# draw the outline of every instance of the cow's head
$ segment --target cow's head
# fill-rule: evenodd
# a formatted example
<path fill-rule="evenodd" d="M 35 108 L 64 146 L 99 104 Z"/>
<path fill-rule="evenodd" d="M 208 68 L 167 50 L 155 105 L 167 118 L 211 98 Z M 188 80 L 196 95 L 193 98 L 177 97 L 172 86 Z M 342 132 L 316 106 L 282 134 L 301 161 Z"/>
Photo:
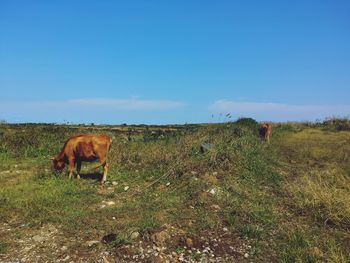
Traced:
<path fill-rule="evenodd" d="M 264 124 L 260 126 L 259 131 L 260 135 L 263 136 L 264 136 L 265 132 L 266 134 L 267 128 L 266 124 Z"/>
<path fill-rule="evenodd" d="M 57 171 L 61 172 L 64 168 L 65 166 L 65 162 L 63 160 L 59 159 L 56 156 L 51 158 L 53 164 L 53 168 Z"/>

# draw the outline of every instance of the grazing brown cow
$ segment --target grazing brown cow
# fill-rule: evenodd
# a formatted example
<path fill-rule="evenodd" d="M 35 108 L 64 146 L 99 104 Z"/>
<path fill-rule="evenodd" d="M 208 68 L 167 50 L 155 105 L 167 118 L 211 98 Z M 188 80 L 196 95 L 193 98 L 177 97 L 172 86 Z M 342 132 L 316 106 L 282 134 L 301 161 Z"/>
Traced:
<path fill-rule="evenodd" d="M 272 126 L 273 125 L 265 123 L 267 124 L 262 124 L 260 128 L 259 129 L 259 134 L 262 139 L 268 142 L 269 142 L 270 139 L 272 135 Z"/>
<path fill-rule="evenodd" d="M 53 165 L 54 169 L 61 172 L 64 168 L 67 163 L 69 167 L 69 178 L 72 178 L 73 172 L 76 163 L 77 166 L 77 178 L 80 179 L 80 175 L 81 165 L 82 162 L 91 162 L 99 159 L 100 165 L 104 168 L 103 176 L 101 182 L 102 184 L 106 179 L 108 170 L 107 159 L 107 155 L 111 145 L 112 140 L 109 136 L 103 135 L 80 135 L 69 138 L 65 143 L 61 151 L 58 155 L 51 158 Z"/>

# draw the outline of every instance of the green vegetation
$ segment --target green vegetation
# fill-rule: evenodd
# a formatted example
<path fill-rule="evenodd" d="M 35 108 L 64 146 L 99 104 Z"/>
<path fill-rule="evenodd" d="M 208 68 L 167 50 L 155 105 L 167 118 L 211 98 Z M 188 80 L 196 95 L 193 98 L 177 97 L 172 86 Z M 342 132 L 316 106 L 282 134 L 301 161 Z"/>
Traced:
<path fill-rule="evenodd" d="M 350 131 L 350 120 L 346 118 L 329 118 L 322 123 L 322 126 L 326 128 L 326 129 L 340 131 Z"/>
<path fill-rule="evenodd" d="M 8 246 L 8 245 L 5 241 L 1 241 L 0 239 L 0 254 L 5 253 Z"/>
<path fill-rule="evenodd" d="M 222 233 L 224 228 L 228 228 L 228 236 L 234 244 L 236 239 L 248 239 L 252 247 L 251 260 L 266 262 L 349 262 L 348 243 L 350 239 L 350 132 L 338 126 L 346 120 L 311 124 L 303 123 L 275 124 L 271 144 L 260 141 L 257 132 L 258 124 L 253 119 L 245 118 L 235 122 L 205 125 L 165 126 L 96 126 L 22 125 L 12 125 L 4 123 L 0 125 L 0 221 L 15 227 L 26 223 L 31 230 L 49 223 L 61 228 L 67 236 L 79 236 L 84 240 L 101 239 L 101 233 L 118 233 L 116 240 L 104 245 L 112 250 L 133 242 L 129 235 L 136 230 L 143 237 L 156 232 L 165 224 L 181 229 L 184 236 L 191 235 L 194 239 L 215 233 Z M 57 153 L 67 138 L 79 133 L 107 133 L 114 139 L 109 158 L 110 168 L 107 185 L 100 187 L 96 171 L 91 170 L 94 164 L 84 164 L 82 180 L 69 180 L 65 173 L 58 175 L 52 172 L 49 157 Z M 0 255 L 15 245 L 15 240 L 0 240 Z M 173 244 L 173 252 L 182 253 L 184 248 L 179 244 Z M 204 143 L 212 145 L 210 150 L 202 152 L 199 146 Z M 193 251 L 192 260 L 200 260 L 201 254 Z M 29 230 L 18 228 L 17 235 Z M 107 205 L 108 200 L 114 205 Z"/>

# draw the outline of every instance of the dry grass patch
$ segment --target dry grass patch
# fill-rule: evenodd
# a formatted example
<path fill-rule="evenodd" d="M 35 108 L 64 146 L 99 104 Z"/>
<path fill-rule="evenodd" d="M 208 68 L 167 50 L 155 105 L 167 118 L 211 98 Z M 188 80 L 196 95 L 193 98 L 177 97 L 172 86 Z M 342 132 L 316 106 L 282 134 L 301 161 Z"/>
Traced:
<path fill-rule="evenodd" d="M 313 211 L 314 215 L 325 223 L 330 223 L 335 224 L 349 228 L 350 226 L 350 178 L 343 174 L 337 168 L 327 170 L 313 170 L 303 176 L 293 183 L 288 185 L 287 189 L 294 195 L 296 204 L 303 210 L 309 211 Z"/>

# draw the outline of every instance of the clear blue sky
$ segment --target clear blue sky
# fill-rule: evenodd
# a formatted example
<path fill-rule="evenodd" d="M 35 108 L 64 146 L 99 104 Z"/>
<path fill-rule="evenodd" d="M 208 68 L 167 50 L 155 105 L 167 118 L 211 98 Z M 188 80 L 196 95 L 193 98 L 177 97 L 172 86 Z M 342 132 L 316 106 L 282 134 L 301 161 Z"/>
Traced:
<path fill-rule="evenodd" d="M 207 122 L 223 120 L 220 114 L 232 113 L 233 118 L 247 116 L 262 120 L 313 120 L 330 116 L 350 116 L 350 1 L 345 0 L 271 1 L 205 1 L 201 0 L 157 1 L 95 1 L 87 0 L 63 1 L 28 1 L 2 0 L 0 5 L 0 119 L 12 122 L 44 122 L 147 123 L 164 123 Z"/>

